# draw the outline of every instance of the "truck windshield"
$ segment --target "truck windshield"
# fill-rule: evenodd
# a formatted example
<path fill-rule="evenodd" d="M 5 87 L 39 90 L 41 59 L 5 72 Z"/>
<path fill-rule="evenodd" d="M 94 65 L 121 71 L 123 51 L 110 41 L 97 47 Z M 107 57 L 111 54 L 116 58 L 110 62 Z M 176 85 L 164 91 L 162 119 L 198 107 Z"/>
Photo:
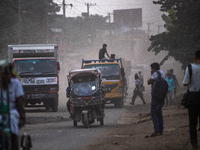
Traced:
<path fill-rule="evenodd" d="M 86 65 L 85 64 L 84 69 L 91 68 L 97 68 L 101 70 L 102 74 L 102 80 L 120 80 L 120 70 L 118 65 L 116 64 L 96 64 L 94 65 Z"/>
<path fill-rule="evenodd" d="M 28 74 L 26 73 L 37 74 L 56 74 L 56 69 L 55 60 L 53 59 L 31 59 L 29 60 L 16 60 L 14 63 L 15 68 L 17 71 L 19 75 Z"/>

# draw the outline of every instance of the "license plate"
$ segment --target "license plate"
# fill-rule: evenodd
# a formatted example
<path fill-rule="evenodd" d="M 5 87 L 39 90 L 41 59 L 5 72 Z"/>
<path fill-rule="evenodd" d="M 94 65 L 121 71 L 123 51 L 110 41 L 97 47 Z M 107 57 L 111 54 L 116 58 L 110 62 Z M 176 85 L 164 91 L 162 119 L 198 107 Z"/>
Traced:
<path fill-rule="evenodd" d="M 44 96 L 46 94 L 31 94 L 31 97 L 34 98 L 40 98 Z"/>

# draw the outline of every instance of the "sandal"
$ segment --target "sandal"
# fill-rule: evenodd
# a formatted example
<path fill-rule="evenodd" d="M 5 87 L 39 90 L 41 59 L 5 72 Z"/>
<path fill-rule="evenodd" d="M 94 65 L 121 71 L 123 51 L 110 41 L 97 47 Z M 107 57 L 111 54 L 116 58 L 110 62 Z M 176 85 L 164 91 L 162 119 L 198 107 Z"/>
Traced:
<path fill-rule="evenodd" d="M 153 137 L 163 135 L 163 134 L 159 132 L 154 132 L 156 133 L 151 134 L 150 137 Z"/>

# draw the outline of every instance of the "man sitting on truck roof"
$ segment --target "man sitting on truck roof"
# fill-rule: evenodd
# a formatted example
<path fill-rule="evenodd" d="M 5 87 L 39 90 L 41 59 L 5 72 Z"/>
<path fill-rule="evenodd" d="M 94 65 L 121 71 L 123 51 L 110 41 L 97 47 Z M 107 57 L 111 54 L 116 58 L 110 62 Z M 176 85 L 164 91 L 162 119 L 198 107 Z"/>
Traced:
<path fill-rule="evenodd" d="M 107 52 L 107 48 L 106 50 L 107 46 L 106 44 L 103 44 L 103 48 L 99 50 L 99 60 L 104 59 L 105 59 L 105 53 L 112 61 L 112 59 Z"/>

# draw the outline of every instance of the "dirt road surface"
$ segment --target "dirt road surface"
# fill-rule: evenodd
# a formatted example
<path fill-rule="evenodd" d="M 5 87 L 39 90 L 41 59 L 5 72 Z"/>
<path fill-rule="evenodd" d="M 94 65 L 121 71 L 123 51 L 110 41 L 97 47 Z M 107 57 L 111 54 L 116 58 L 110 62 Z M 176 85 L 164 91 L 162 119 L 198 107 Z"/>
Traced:
<path fill-rule="evenodd" d="M 135 106 L 129 105 L 131 98 L 131 93 L 126 100 L 125 105 L 122 109 L 116 109 L 111 105 L 107 105 L 106 112 L 105 125 L 101 126 L 97 123 L 91 125 L 89 129 L 85 129 L 80 122 L 77 128 L 73 127 L 72 122 L 68 117 L 69 116 L 64 107 L 59 108 L 59 112 L 55 113 L 51 112 L 46 112 L 41 110 L 27 110 L 27 125 L 20 132 L 26 131 L 31 135 L 33 144 L 33 150 L 43 150 L 47 149 L 56 150 L 104 150 L 143 150 L 190 150 L 191 148 L 189 137 L 189 132 L 188 113 L 186 109 L 180 105 L 181 99 L 185 88 L 180 88 L 176 98 L 174 99 L 174 103 L 170 106 L 166 106 L 163 108 L 164 124 L 164 131 L 162 136 L 153 137 L 149 137 L 153 132 L 153 125 L 150 114 L 150 109 L 149 90 L 144 93 L 147 104 L 143 105 L 141 100 L 137 97 Z"/>
<path fill-rule="evenodd" d="M 155 137 L 149 137 L 153 132 L 153 123 L 151 119 L 150 112 L 150 103 L 144 105 L 140 104 L 132 106 L 126 106 L 126 110 L 118 121 L 118 126 L 113 127 L 112 131 L 108 136 L 103 138 L 97 143 L 89 145 L 81 150 L 94 150 L 92 149 L 99 150 L 136 150 L 188 150 L 192 149 L 190 142 L 189 132 L 189 128 L 188 113 L 187 109 L 181 106 L 180 104 L 185 87 L 179 90 L 178 97 L 174 99 L 174 103 L 170 106 L 166 106 L 163 108 L 164 124 L 164 130 L 163 135 Z M 141 101 L 138 97 L 137 101 Z M 198 133 L 200 136 L 200 131 Z"/>

